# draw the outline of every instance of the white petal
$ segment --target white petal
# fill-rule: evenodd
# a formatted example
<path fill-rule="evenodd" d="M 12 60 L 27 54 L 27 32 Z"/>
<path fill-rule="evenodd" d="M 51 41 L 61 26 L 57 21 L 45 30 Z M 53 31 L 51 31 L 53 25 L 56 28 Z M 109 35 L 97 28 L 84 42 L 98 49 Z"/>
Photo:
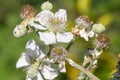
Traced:
<path fill-rule="evenodd" d="M 37 79 L 35 80 L 44 80 L 40 73 L 38 71 L 37 75 Z"/>
<path fill-rule="evenodd" d="M 73 34 L 70 32 L 67 32 L 63 33 L 57 33 L 56 36 L 58 42 L 62 42 L 66 43 L 70 42 L 73 38 Z"/>
<path fill-rule="evenodd" d="M 44 42 L 46 45 L 51 44 L 55 44 L 56 42 L 55 34 L 52 32 L 38 32 L 41 40 L 44 41 Z"/>
<path fill-rule="evenodd" d="M 27 74 L 26 79 L 27 80 L 32 80 Z"/>
<path fill-rule="evenodd" d="M 49 27 L 51 23 L 51 21 L 54 17 L 54 15 L 51 11 L 47 10 L 44 10 L 40 12 L 36 17 L 40 24 L 41 24 L 46 27 Z"/>
<path fill-rule="evenodd" d="M 30 23 L 29 24 L 29 25 L 37 29 L 41 30 L 45 30 L 48 29 L 39 24 L 32 22 Z"/>
<path fill-rule="evenodd" d="M 80 30 L 79 35 L 80 33 L 80 37 L 86 39 L 84 40 L 89 41 L 88 36 L 88 35 L 85 31 L 85 29 L 81 29 L 83 30 Z"/>
<path fill-rule="evenodd" d="M 93 37 L 94 36 L 94 32 L 92 31 L 91 30 L 88 34 L 89 37 Z"/>
<path fill-rule="evenodd" d="M 31 39 L 27 42 L 26 47 L 27 51 L 27 55 L 29 55 L 29 56 L 34 58 L 35 56 L 35 58 L 39 56 L 40 55 L 39 52 L 39 48 L 36 43 L 33 39 Z"/>
<path fill-rule="evenodd" d="M 60 72 L 65 73 L 66 71 L 65 65 L 65 61 L 63 61 L 59 63 L 59 66 Z"/>
<path fill-rule="evenodd" d="M 39 50 L 39 54 L 40 54 L 39 58 L 42 59 L 43 59 L 44 56 L 45 58 L 45 53 L 41 50 Z"/>
<path fill-rule="evenodd" d="M 45 79 L 53 80 L 54 78 L 58 76 L 58 73 L 55 69 L 48 66 L 44 65 L 42 71 L 41 71 Z"/>
<path fill-rule="evenodd" d="M 26 80 L 43 80 L 43 78 L 39 72 L 38 72 L 35 78 L 32 79 L 32 78 L 27 75 L 26 78 Z"/>
<path fill-rule="evenodd" d="M 67 15 L 66 10 L 62 9 L 58 9 L 60 10 L 55 13 L 55 18 L 59 19 L 61 22 L 67 22 Z"/>
<path fill-rule="evenodd" d="M 27 49 L 35 50 L 37 46 L 36 42 L 32 39 L 31 39 L 27 42 L 26 46 L 26 50 Z"/>
<path fill-rule="evenodd" d="M 27 57 L 26 53 L 22 53 L 21 57 L 19 59 L 16 64 L 16 68 L 19 68 L 24 67 L 30 65 L 30 60 L 28 56 Z"/>

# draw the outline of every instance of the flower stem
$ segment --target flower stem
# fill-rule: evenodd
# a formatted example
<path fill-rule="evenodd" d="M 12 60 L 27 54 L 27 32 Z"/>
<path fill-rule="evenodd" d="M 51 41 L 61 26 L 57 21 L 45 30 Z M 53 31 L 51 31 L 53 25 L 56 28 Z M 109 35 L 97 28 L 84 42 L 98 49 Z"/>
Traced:
<path fill-rule="evenodd" d="M 71 41 L 66 48 L 67 52 L 69 50 L 73 43 L 73 41 Z"/>
<path fill-rule="evenodd" d="M 78 64 L 71 59 L 67 58 L 66 57 L 67 62 L 72 66 L 78 69 L 88 76 L 90 79 L 91 80 L 101 80 L 98 78 L 89 71 L 87 70 L 83 67 Z"/>
<path fill-rule="evenodd" d="M 47 56 L 50 56 L 51 49 L 54 47 L 51 45 L 49 45 L 49 49 L 50 48 L 47 54 Z"/>

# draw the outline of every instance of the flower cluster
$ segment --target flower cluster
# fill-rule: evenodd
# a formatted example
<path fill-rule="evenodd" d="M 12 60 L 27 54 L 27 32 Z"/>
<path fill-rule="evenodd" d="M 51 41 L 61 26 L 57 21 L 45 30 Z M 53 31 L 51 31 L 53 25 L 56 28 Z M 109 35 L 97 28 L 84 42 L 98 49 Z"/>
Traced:
<path fill-rule="evenodd" d="M 88 17 L 89 16 L 81 16 L 79 17 L 75 20 L 75 25 L 76 23 L 75 28 L 72 29 L 72 31 L 75 35 L 80 36 L 80 37 L 86 39 L 84 40 L 89 41 L 89 38 L 95 37 L 93 36 L 103 32 L 105 29 L 105 28 L 102 24 L 98 23 L 100 24 L 93 24 L 93 20 L 92 22 Z"/>
<path fill-rule="evenodd" d="M 26 49 L 27 51 L 23 53 L 22 54 L 18 61 L 16 65 L 17 68 L 19 68 L 23 67 L 27 74 L 26 79 L 27 80 L 41 80 L 48 79 L 50 80 L 55 78 L 58 74 L 57 70 L 55 70 L 55 69 L 51 67 L 50 60 L 46 57 L 44 56 L 46 55 L 39 47 L 35 42 L 34 40 L 29 40 L 26 45 Z"/>
<path fill-rule="evenodd" d="M 64 9 L 59 9 L 57 12 L 53 13 L 52 11 L 53 5 L 48 1 L 46 2 L 44 2 L 41 6 L 41 11 L 37 14 L 36 15 L 36 10 L 31 6 L 27 4 L 22 8 L 20 16 L 23 20 L 19 25 L 17 25 L 13 31 L 13 35 L 17 38 L 20 38 L 27 34 L 34 32 L 36 32 L 38 35 L 40 40 L 47 46 L 49 46 L 49 51 L 45 53 L 36 43 L 33 39 L 31 39 L 27 42 L 26 47 L 26 52 L 22 53 L 22 54 L 18 61 L 16 65 L 17 68 L 19 68 L 23 67 L 25 72 L 27 73 L 26 80 L 51 80 L 55 79 L 58 75 L 58 71 L 65 73 L 66 71 L 66 66 L 65 68 L 66 61 L 72 66 L 76 67 L 77 68 L 83 72 L 84 73 L 80 73 L 78 77 L 78 80 L 82 80 L 86 78 L 82 76 L 86 76 L 86 75 L 90 78 L 91 78 L 91 74 L 95 80 L 100 80 L 94 76 L 93 75 L 93 74 L 89 72 L 90 69 L 95 68 L 97 67 L 97 63 L 99 56 L 103 51 L 103 50 L 108 48 L 110 43 L 110 41 L 108 37 L 104 34 L 103 33 L 105 30 L 105 28 L 101 23 L 97 24 L 93 24 L 93 20 L 92 22 L 88 17 L 89 16 L 82 16 L 78 17 L 75 21 L 75 27 L 70 30 L 72 31 L 68 31 L 66 30 L 67 24 L 67 11 Z M 68 57 L 68 51 L 72 44 L 76 38 L 77 37 L 83 38 L 87 43 L 91 37 L 95 39 L 93 43 L 94 47 L 95 48 L 90 48 L 86 50 L 84 58 L 84 62 L 83 62 L 82 66 L 79 65 L 72 60 Z M 64 46 L 58 44 L 59 43 L 67 43 L 68 45 L 69 46 L 63 47 Z M 55 67 L 51 64 L 54 64 L 58 66 L 58 68 Z M 85 71 L 88 70 L 88 72 Z"/>
<path fill-rule="evenodd" d="M 73 35 L 72 32 L 67 32 L 65 31 L 67 20 L 67 15 L 66 10 L 62 9 L 60 9 L 55 13 L 54 13 L 51 11 L 47 9 L 43 10 L 35 16 L 32 15 L 36 13 L 34 11 L 36 10 L 33 10 L 33 7 L 27 5 L 23 7 L 21 14 L 21 16 L 25 18 L 21 24 L 16 26 L 16 27 L 13 32 L 14 36 L 19 38 L 20 37 L 24 36 L 27 32 L 31 32 L 30 31 L 33 27 L 36 31 L 36 28 L 40 37 L 40 41 L 41 40 L 47 45 L 52 44 L 56 44 L 58 42 L 68 43 L 69 42 L 73 39 Z M 44 6 L 45 3 L 46 6 L 46 4 L 45 2 L 42 6 Z M 27 13 L 28 12 L 30 13 Z M 28 27 L 30 28 L 27 28 Z"/>

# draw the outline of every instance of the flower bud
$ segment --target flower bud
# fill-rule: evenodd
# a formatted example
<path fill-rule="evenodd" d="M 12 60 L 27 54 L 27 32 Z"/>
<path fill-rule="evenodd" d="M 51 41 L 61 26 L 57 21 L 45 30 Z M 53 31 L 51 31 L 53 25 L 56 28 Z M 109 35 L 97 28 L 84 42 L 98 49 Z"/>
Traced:
<path fill-rule="evenodd" d="M 19 38 L 23 36 L 27 33 L 27 31 L 26 27 L 21 25 L 17 25 L 13 31 L 13 35 L 17 38 Z"/>
<path fill-rule="evenodd" d="M 105 31 L 105 27 L 101 24 L 94 24 L 92 30 L 97 33 L 103 33 L 101 32 Z"/>
<path fill-rule="evenodd" d="M 53 7 L 52 2 L 51 4 L 48 0 L 47 2 L 45 2 L 41 5 L 41 9 L 44 10 L 52 10 Z"/>

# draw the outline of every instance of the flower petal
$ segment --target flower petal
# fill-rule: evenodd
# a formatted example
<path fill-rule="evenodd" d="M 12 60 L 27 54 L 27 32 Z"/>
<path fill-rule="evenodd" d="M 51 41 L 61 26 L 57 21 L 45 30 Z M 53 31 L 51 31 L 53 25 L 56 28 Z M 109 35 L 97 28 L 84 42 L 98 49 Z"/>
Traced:
<path fill-rule="evenodd" d="M 92 31 L 91 30 L 88 34 L 89 37 L 93 37 L 95 33 Z"/>
<path fill-rule="evenodd" d="M 39 72 L 38 72 L 35 78 L 33 79 L 38 80 L 43 80 L 43 78 Z M 28 74 L 26 77 L 26 80 L 33 80 L 31 77 L 30 78 Z"/>
<path fill-rule="evenodd" d="M 30 22 L 32 23 L 29 23 L 29 25 L 37 29 L 42 30 L 46 30 L 48 28 L 46 28 L 41 25 L 34 22 Z"/>
<path fill-rule="evenodd" d="M 30 60 L 28 56 L 27 57 L 26 53 L 22 53 L 21 57 L 19 59 L 16 64 L 16 68 L 19 68 L 24 67 L 30 65 Z"/>
<path fill-rule="evenodd" d="M 54 18 L 54 14 L 50 11 L 48 10 L 44 10 L 40 12 L 36 17 L 40 24 L 46 27 L 49 27 L 51 23 L 50 21 L 52 21 L 50 20 Z"/>
<path fill-rule="evenodd" d="M 80 33 L 80 37 L 86 39 L 84 40 L 89 41 L 88 36 L 88 35 L 85 31 L 85 29 L 81 29 L 83 30 L 80 30 L 79 35 Z"/>
<path fill-rule="evenodd" d="M 27 55 L 31 57 L 36 58 L 40 55 L 39 52 L 39 48 L 36 43 L 33 39 L 31 39 L 27 42 L 26 47 L 27 51 Z"/>
<path fill-rule="evenodd" d="M 44 80 L 40 73 L 38 72 L 36 76 L 37 76 L 37 79 L 35 80 Z"/>
<path fill-rule="evenodd" d="M 65 61 L 61 61 L 59 64 L 59 66 L 60 72 L 65 73 L 66 72 Z"/>
<path fill-rule="evenodd" d="M 26 79 L 27 80 L 32 80 L 27 74 Z"/>
<path fill-rule="evenodd" d="M 48 66 L 44 65 L 42 71 L 41 72 L 43 75 L 45 79 L 53 80 L 54 78 L 58 76 L 58 73 L 55 69 Z"/>
<path fill-rule="evenodd" d="M 45 44 L 47 45 L 51 44 L 55 44 L 56 42 L 55 34 L 52 32 L 38 32 L 39 35 L 41 40 L 44 41 Z"/>
<path fill-rule="evenodd" d="M 55 18 L 59 19 L 60 21 L 64 23 L 65 22 L 67 22 L 67 15 L 66 10 L 62 9 L 58 9 L 60 10 L 55 13 Z"/>
<path fill-rule="evenodd" d="M 70 42 L 73 38 L 73 34 L 70 32 L 67 32 L 63 33 L 57 33 L 56 36 L 58 42 L 62 42 L 66 43 Z"/>

